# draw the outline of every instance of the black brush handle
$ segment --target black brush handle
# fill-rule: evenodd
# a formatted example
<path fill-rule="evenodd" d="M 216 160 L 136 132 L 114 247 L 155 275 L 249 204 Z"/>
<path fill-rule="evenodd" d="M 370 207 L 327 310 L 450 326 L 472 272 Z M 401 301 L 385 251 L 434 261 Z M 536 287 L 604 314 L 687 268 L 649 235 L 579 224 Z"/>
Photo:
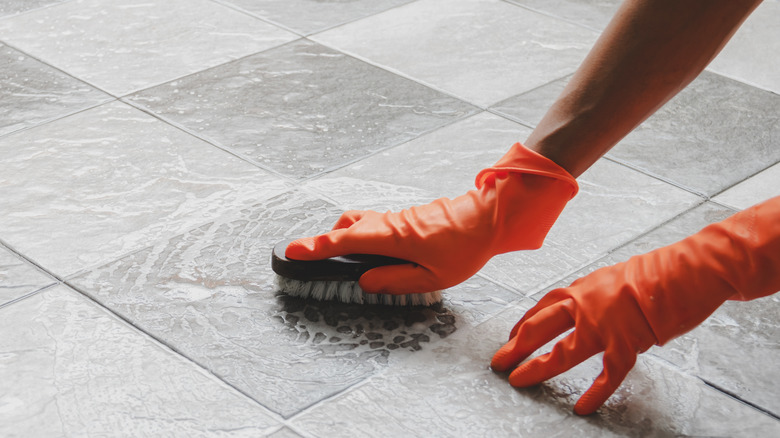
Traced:
<path fill-rule="evenodd" d="M 396 258 L 378 255 L 364 254 L 355 254 L 314 261 L 305 261 L 290 259 L 285 256 L 286 247 L 294 240 L 287 240 L 276 243 L 272 255 L 272 270 L 277 274 L 286 278 L 302 281 L 357 281 L 363 273 L 371 269 L 383 266 L 405 264 L 410 264 L 411 262 Z"/>

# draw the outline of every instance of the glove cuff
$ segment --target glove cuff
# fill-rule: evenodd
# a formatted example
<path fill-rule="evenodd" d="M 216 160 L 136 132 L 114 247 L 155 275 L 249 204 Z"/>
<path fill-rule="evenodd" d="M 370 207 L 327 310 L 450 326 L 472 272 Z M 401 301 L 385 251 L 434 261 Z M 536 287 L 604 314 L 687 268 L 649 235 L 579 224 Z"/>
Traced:
<path fill-rule="evenodd" d="M 568 183 L 571 187 L 571 193 L 568 199 L 569 200 L 577 194 L 579 187 L 574 177 L 567 171 L 551 160 L 527 148 L 520 143 L 515 143 L 505 155 L 493 166 L 482 170 L 476 177 L 475 185 L 479 189 L 495 180 L 497 175 L 511 173 L 519 173 L 532 174 L 554 178 Z"/>

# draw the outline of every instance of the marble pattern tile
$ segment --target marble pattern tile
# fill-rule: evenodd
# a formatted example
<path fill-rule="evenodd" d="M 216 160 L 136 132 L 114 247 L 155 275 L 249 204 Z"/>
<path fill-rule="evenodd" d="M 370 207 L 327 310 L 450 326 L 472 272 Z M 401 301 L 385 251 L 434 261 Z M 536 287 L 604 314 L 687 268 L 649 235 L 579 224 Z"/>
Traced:
<path fill-rule="evenodd" d="M 507 0 L 513 3 L 523 6 L 535 11 L 558 17 L 567 21 L 582 25 L 601 32 L 606 26 L 617 10 L 621 2 L 620 0 Z"/>
<path fill-rule="evenodd" d="M 608 156 L 644 171 L 667 179 L 706 195 L 712 195 L 780 161 L 780 120 L 780 97 L 709 72 L 704 72 L 685 89 L 625 138 L 609 152 Z M 563 87 L 562 80 L 502 102 L 493 109 L 514 119 L 538 123 Z"/>
<path fill-rule="evenodd" d="M 728 391 L 738 397 L 772 412 L 776 415 L 780 414 L 780 404 L 777 399 L 780 371 L 774 364 L 780 362 L 780 344 L 777 340 L 780 334 L 780 296 L 776 295 L 751 302 L 727 302 L 699 327 L 661 347 L 654 347 L 650 353 L 662 358 L 680 369 Z M 627 260 L 632 256 L 648 252 L 656 248 L 671 244 L 695 233 L 708 224 L 720 221 L 733 214 L 733 210 L 711 203 L 706 203 L 632 242 L 553 286 L 565 287 L 579 277 L 603 267 Z M 547 290 L 533 296 L 540 299 Z"/>
<path fill-rule="evenodd" d="M 487 106 L 512 96 L 534 88 L 573 72 L 598 36 L 595 32 L 498 0 L 421 0 L 317 35 L 313 39 L 451 93 L 472 103 Z"/>
<path fill-rule="evenodd" d="M 158 84 L 291 41 L 296 35 L 208 0 L 74 0 L 0 21 L 0 39 L 75 76 L 116 95 L 121 95 Z"/>
<path fill-rule="evenodd" d="M 430 436 L 578 436 L 591 437 L 624 436 L 769 436 L 780 432 L 780 422 L 730 398 L 694 378 L 686 376 L 643 355 L 621 387 L 593 417 L 576 417 L 571 411 L 576 400 L 598 374 L 602 365 L 596 356 L 564 374 L 533 388 L 515 389 L 508 384 L 506 376 L 489 370 L 490 358 L 506 338 L 510 329 L 532 303 L 527 300 L 472 330 L 456 333 L 433 349 L 427 350 L 370 379 L 364 384 L 336 396 L 326 403 L 314 407 L 291 420 L 295 427 L 314 436 L 374 437 L 395 436 L 425 437 Z"/>
<path fill-rule="evenodd" d="M 475 187 L 474 180 L 479 171 L 492 165 L 507 152 L 512 145 L 530 134 L 530 129 L 526 127 L 489 113 L 484 112 L 444 127 L 394 148 L 377 154 L 329 174 L 328 178 L 351 178 L 361 180 L 388 183 L 400 186 L 422 188 L 437 197 L 445 196 L 452 198 L 465 193 Z"/>
<path fill-rule="evenodd" d="M 413 1 L 411 0 L 287 0 L 282 1 L 274 0 L 222 0 L 223 3 L 235 5 L 250 13 L 304 34 L 308 34 L 323 30 L 340 24 L 362 18 Z"/>
<path fill-rule="evenodd" d="M 50 277 L 2 246 L 0 246 L 0 306 L 54 283 L 56 281 Z"/>
<path fill-rule="evenodd" d="M 164 236 L 180 232 L 206 222 L 224 211 L 280 192 L 285 187 L 282 182 L 248 163 L 121 103 L 112 103 L 32 129 L 8 135 L 0 139 L 0 212 L 0 228 L 3 240 L 48 270 L 63 277 L 83 268 L 142 247 Z"/>
<path fill-rule="evenodd" d="M 0 106 L 0 136 L 87 108 L 112 99 L 111 97 L 91 87 L 20 52 L 0 43 Z"/>
<path fill-rule="evenodd" d="M 780 50 L 780 27 L 777 23 L 780 15 L 780 0 L 764 0 L 736 33 L 707 69 L 752 85 L 780 94 L 780 60 L 776 55 Z"/>
<path fill-rule="evenodd" d="M 476 111 L 474 107 L 314 43 L 298 41 L 187 78 L 133 95 L 131 101 L 216 142 L 260 164 L 283 174 L 303 178 L 345 164 L 382 149 L 397 145 Z"/>
<path fill-rule="evenodd" d="M 741 210 L 776 196 L 780 196 L 780 163 L 779 163 L 743 181 L 714 197 L 713 200 L 718 202 Z"/>
<path fill-rule="evenodd" d="M 359 382 L 395 361 L 404 360 L 418 351 L 436 347 L 437 342 L 465 326 L 472 325 L 499 311 L 513 295 L 479 278 L 446 292 L 454 298 L 432 308 L 413 308 L 351 305 L 296 299 L 277 293 L 269 263 L 272 245 L 284 238 L 311 235 L 334 221 L 340 209 L 298 191 L 249 207 L 233 220 L 224 218 L 94 270 L 74 279 L 72 284 L 145 331 L 157 337 L 275 412 L 289 416 L 314 403 Z"/>
<path fill-rule="evenodd" d="M 0 310 L 0 375 L 5 376 L 0 394 L 0 435 L 7 437 L 56 436 L 258 436 L 279 425 L 273 416 L 254 402 L 168 349 L 163 347 L 66 287 L 58 286 Z"/>
<path fill-rule="evenodd" d="M 47 6 L 62 2 L 67 0 L 0 0 L 0 18 Z"/>

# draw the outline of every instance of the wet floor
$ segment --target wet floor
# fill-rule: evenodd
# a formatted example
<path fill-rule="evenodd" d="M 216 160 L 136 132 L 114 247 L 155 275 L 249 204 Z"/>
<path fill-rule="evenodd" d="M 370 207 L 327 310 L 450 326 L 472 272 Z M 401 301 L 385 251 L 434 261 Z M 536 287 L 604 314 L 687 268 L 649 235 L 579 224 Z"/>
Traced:
<path fill-rule="evenodd" d="M 594 417 L 575 417 L 571 407 L 601 369 L 598 357 L 536 388 L 515 389 L 487 366 L 514 324 L 545 293 L 595 269 L 673 242 L 764 199 L 780 194 L 780 36 L 776 23 L 780 1 L 765 1 L 705 73 L 579 178 L 580 192 L 564 211 L 541 250 L 497 256 L 474 278 L 445 292 L 443 303 L 429 308 L 389 308 L 306 301 L 278 294 L 269 265 L 271 249 L 278 240 L 326 232 L 345 209 L 398 209 L 469 191 L 477 171 L 495 162 L 513 143 L 525 139 L 588 51 L 616 7 L 617 1 L 533 0 L 143 0 L 0 0 L 0 436 L 271 436 L 275 437 L 366 436 L 777 436 L 780 432 L 780 295 L 745 303 L 728 302 L 695 331 L 643 355 L 621 388 Z"/>

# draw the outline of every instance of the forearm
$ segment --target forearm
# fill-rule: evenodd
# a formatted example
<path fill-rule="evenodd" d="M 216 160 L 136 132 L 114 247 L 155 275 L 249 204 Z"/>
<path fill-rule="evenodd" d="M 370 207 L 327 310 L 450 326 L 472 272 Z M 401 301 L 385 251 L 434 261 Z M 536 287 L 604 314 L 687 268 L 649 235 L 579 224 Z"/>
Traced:
<path fill-rule="evenodd" d="M 760 2 L 760 0 L 627 0 L 621 7 L 563 91 L 525 143 L 526 147 L 551 159 L 576 177 L 582 173 L 626 135 L 693 80 L 719 52 L 741 24 Z"/>

